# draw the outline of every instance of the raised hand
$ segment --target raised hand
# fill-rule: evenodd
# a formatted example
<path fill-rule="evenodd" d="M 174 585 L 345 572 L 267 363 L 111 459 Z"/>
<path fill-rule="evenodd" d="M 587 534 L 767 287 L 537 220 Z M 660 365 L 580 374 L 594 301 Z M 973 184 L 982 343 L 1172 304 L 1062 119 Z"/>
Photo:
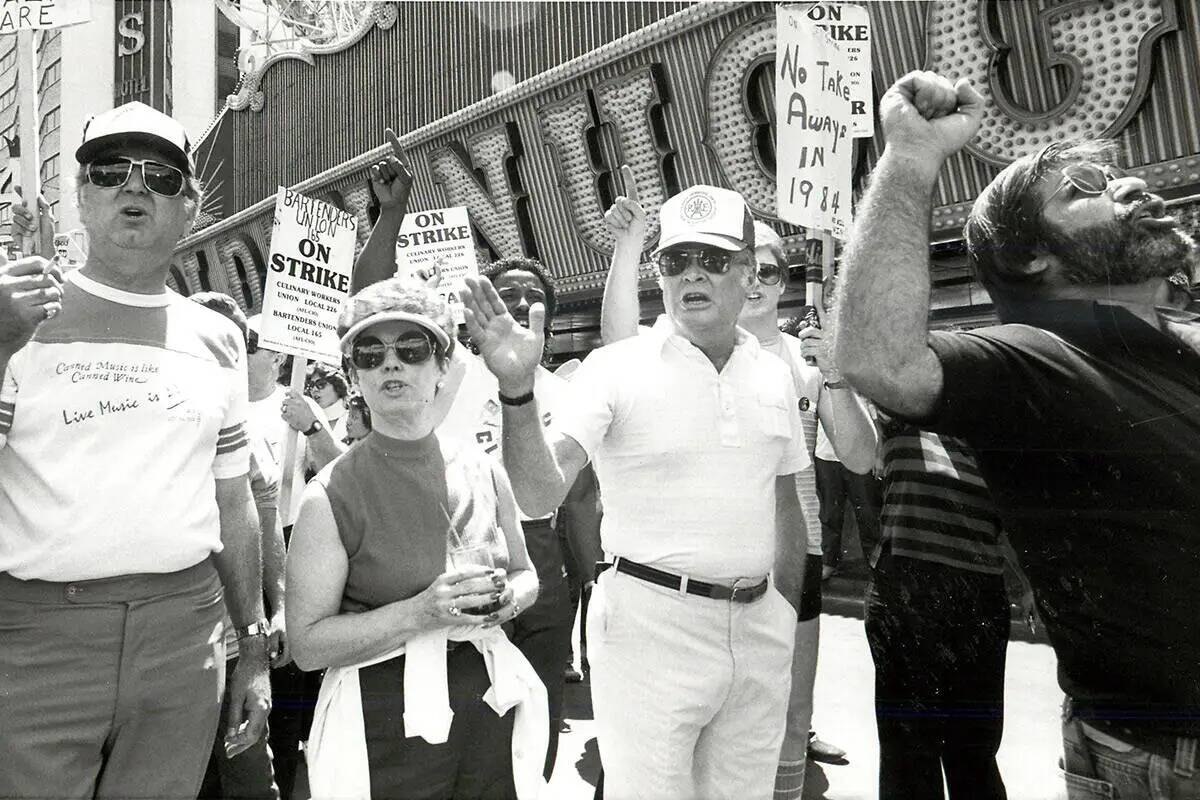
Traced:
<path fill-rule="evenodd" d="M 58 266 L 36 255 L 5 263 L 4 257 L 0 254 L 0 350 L 13 354 L 28 342 L 39 325 L 62 311 L 62 273 Z"/>
<path fill-rule="evenodd" d="M 914 156 L 938 165 L 968 143 L 980 127 L 984 108 L 984 99 L 965 78 L 953 83 L 948 79 L 929 71 L 913 71 L 900 78 L 883 96 L 880 103 L 880 116 L 887 149 Z"/>
<path fill-rule="evenodd" d="M 532 391 L 535 371 L 543 354 L 545 309 L 543 304 L 537 302 L 530 308 L 528 329 L 517 323 L 499 297 L 490 281 L 476 277 L 466 277 L 464 289 L 459 292 L 464 305 L 465 319 L 468 331 L 490 371 L 497 377 L 501 393 L 510 397 L 516 397 Z"/>
<path fill-rule="evenodd" d="M 627 165 L 622 165 L 621 170 L 622 181 L 625 194 L 618 196 L 604 215 L 605 222 L 613 232 L 617 242 L 617 247 L 632 247 L 640 252 L 645 238 L 647 223 L 646 213 L 640 202 L 632 169 Z"/>
<path fill-rule="evenodd" d="M 397 209 L 402 213 L 406 211 L 414 180 L 413 174 L 404 160 L 404 154 L 398 139 L 391 128 L 386 128 L 385 136 L 392 149 L 393 154 L 370 166 L 369 173 L 372 188 L 380 204 L 381 209 Z"/>

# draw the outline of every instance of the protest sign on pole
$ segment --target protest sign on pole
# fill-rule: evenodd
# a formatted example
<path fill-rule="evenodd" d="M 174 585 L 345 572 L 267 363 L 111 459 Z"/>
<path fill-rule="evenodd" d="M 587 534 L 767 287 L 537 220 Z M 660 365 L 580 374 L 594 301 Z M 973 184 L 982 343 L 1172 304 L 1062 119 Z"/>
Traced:
<path fill-rule="evenodd" d="M 0 0 L 0 35 L 32 30 L 56 28 L 88 22 L 91 18 L 91 0 Z"/>
<path fill-rule="evenodd" d="M 777 190 L 779 217 L 804 228 L 829 230 L 836 238 L 843 239 L 849 226 L 851 210 L 851 167 L 852 145 L 849 135 L 851 112 L 848 62 L 838 44 L 807 18 L 801 7 L 781 6 L 777 8 L 776 90 L 777 151 Z"/>
<path fill-rule="evenodd" d="M 872 85 L 870 19 L 867 9 L 859 5 L 825 2 L 804 6 L 806 17 L 824 31 L 839 44 L 848 61 L 851 110 L 851 138 L 873 137 L 874 127 Z"/>
<path fill-rule="evenodd" d="M 259 346 L 294 356 L 290 387 L 296 393 L 303 394 L 307 358 L 340 365 L 341 361 L 337 322 L 343 306 L 350 293 L 356 236 L 356 220 L 353 214 L 279 186 L 276 203 L 267 273 L 264 289 Z M 297 446 L 297 433 L 287 426 L 285 430 L 279 508 L 291 509 L 292 485 Z"/>
<path fill-rule="evenodd" d="M 458 291 L 465 287 L 464 277 L 479 275 L 468 210 L 465 206 L 406 213 L 403 221 L 396 245 L 398 274 L 402 275 L 431 274 L 436 271 L 441 279 L 436 290 L 449 305 L 456 323 L 464 323 L 464 317 Z"/>
<path fill-rule="evenodd" d="M 355 215 L 280 186 L 277 197 L 262 310 L 261 344 L 268 349 L 338 365 L 341 359 L 336 329 L 339 313 L 350 292 L 356 235 Z"/>

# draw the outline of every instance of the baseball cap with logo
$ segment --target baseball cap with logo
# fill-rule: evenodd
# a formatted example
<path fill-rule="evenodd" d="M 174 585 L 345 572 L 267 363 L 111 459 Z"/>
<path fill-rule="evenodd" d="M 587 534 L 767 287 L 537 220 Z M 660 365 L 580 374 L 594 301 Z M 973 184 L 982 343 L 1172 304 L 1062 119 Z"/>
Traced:
<path fill-rule="evenodd" d="M 656 253 L 674 245 L 689 243 L 709 245 L 735 252 L 754 244 L 753 223 L 749 208 L 740 194 L 727 189 L 702 184 L 690 187 L 665 201 L 660 210 L 661 234 Z"/>
<path fill-rule="evenodd" d="M 191 146 L 183 126 L 172 118 L 140 102 L 133 101 L 94 116 L 85 123 L 82 143 L 75 153 L 77 161 L 81 164 L 87 164 L 110 149 L 128 143 L 146 144 L 157 149 L 174 165 L 189 175 L 196 174 L 191 152 Z"/>

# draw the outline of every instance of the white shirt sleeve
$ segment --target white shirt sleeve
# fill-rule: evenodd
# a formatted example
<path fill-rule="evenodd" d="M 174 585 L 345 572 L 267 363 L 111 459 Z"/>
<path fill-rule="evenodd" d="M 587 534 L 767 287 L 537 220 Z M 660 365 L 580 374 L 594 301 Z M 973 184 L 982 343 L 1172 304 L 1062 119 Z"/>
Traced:
<path fill-rule="evenodd" d="M 551 426 L 557 431 L 574 439 L 584 450 L 589 460 L 593 459 L 614 418 L 618 375 L 614 374 L 612 369 L 614 362 L 606 348 L 601 348 L 589 354 L 570 382 L 562 386 L 562 395 L 555 409 L 555 418 Z"/>
<path fill-rule="evenodd" d="M 227 395 L 226 412 L 219 432 L 213 467 L 213 475 L 219 479 L 236 477 L 247 474 L 249 470 L 250 448 L 247 430 L 247 421 L 249 405 L 245 346 L 240 339 L 235 339 L 237 348 L 236 366 L 222 370 L 222 377 L 227 383 Z"/>
<path fill-rule="evenodd" d="M 18 392 L 18 377 L 22 355 L 28 348 L 23 348 L 11 357 L 3 375 L 3 381 L 0 385 L 0 448 L 6 446 L 8 435 L 14 422 Z"/>
<path fill-rule="evenodd" d="M 812 464 L 799 412 L 798 399 L 790 373 L 785 383 L 786 405 L 788 412 L 788 422 L 792 434 L 781 458 L 777 471 L 777 475 L 787 475 L 797 473 L 807 468 Z"/>

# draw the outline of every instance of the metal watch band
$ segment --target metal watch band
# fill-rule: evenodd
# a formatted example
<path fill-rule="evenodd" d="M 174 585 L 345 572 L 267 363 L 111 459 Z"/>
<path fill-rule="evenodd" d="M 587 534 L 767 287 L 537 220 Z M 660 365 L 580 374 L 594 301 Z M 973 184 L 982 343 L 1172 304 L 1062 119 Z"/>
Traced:
<path fill-rule="evenodd" d="M 254 636 L 267 636 L 269 633 L 269 627 L 266 619 L 260 619 L 246 626 L 235 628 L 236 637 L 240 640 Z"/>

